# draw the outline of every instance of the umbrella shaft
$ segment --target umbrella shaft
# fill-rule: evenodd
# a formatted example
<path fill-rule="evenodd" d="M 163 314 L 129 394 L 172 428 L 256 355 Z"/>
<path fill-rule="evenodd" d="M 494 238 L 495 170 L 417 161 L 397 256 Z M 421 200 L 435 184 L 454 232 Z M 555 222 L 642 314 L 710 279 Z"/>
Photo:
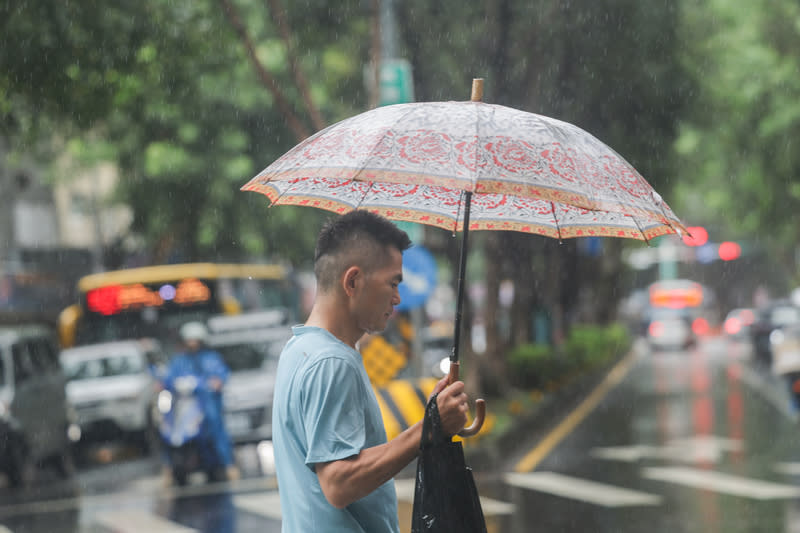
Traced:
<path fill-rule="evenodd" d="M 459 358 L 459 353 L 462 322 L 462 315 L 465 286 L 465 277 L 466 263 L 468 252 L 468 242 L 470 214 L 472 192 L 468 191 L 465 194 L 465 199 L 463 232 L 460 255 L 457 286 L 457 295 L 454 328 L 454 339 L 453 350 L 450 357 L 450 362 L 458 362 Z"/>

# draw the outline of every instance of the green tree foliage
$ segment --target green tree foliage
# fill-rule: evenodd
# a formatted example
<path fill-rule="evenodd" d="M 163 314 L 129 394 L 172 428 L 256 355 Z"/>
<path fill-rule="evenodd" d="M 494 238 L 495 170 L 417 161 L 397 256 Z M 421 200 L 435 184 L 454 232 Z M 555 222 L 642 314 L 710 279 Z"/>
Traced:
<path fill-rule="evenodd" d="M 274 255 L 298 261 L 313 242 L 313 231 L 323 214 L 309 209 L 268 210 L 266 198 L 238 191 L 246 180 L 289 148 L 296 139 L 275 104 L 274 95 L 263 88 L 220 1 L 207 0 L 196 2 L 118 2 L 113 7 L 99 2 L 27 2 L 3 4 L 0 67 L 0 103 L 3 131 L 14 140 L 13 148 L 29 149 L 28 140 L 42 137 L 53 119 L 60 120 L 62 131 L 84 133 L 68 145 L 76 156 L 96 154 L 95 144 L 107 145 L 122 171 L 118 197 L 134 209 L 133 230 L 143 235 L 162 260 L 171 252 L 188 259 Z M 301 69 L 317 74 L 310 84 L 310 94 L 329 121 L 362 110 L 365 99 L 360 68 L 367 24 L 359 2 L 343 2 L 333 11 L 322 1 L 294 8 L 287 16 L 302 51 L 298 59 Z M 256 56 L 273 77 L 296 114 L 308 123 L 301 96 L 293 84 L 286 58 L 287 44 L 280 38 L 263 3 L 243 0 L 234 5 L 255 47 Z"/>
<path fill-rule="evenodd" d="M 237 186 L 290 147 L 297 140 L 248 51 L 272 80 L 307 131 L 315 130 L 308 96 L 328 124 L 364 109 L 367 102 L 362 70 L 370 55 L 370 12 L 366 3 L 353 0 L 332 5 L 322 0 L 299 4 L 248 0 L 206 0 L 195 2 L 119 2 L 111 6 L 94 1 L 64 3 L 49 0 L 3 4 L 0 107 L 5 132 L 43 131 L 35 125 L 57 118 L 90 134 L 71 146 L 82 154 L 96 153 L 95 144 L 110 146 L 123 173 L 118 197 L 135 209 L 134 229 L 162 250 L 182 247 L 189 258 L 219 254 L 292 252 L 297 242 L 308 242 L 308 236 L 298 236 L 297 220 L 318 215 L 265 210 L 265 201 L 243 200 Z M 472 75 L 487 77 L 487 101 L 512 105 L 575 122 L 621 151 L 656 184 L 662 183 L 669 157 L 656 157 L 670 137 L 680 81 L 673 58 L 675 8 L 666 3 L 611 0 L 562 3 L 505 0 L 487 5 L 412 1 L 397 3 L 403 49 L 413 60 L 417 93 L 420 100 L 465 98 Z M 293 65 L 309 80 L 308 94 L 298 89 Z"/>
<path fill-rule="evenodd" d="M 683 60 L 694 77 L 698 93 L 695 106 L 682 118 L 677 148 L 681 160 L 679 196 L 693 222 L 713 228 L 712 240 L 745 239 L 762 246 L 790 272 L 796 272 L 795 251 L 800 233 L 795 215 L 800 209 L 800 153 L 794 146 L 800 136 L 800 7 L 795 1 L 782 0 L 739 3 L 717 0 L 708 2 L 686 2 L 682 36 L 688 44 Z"/>

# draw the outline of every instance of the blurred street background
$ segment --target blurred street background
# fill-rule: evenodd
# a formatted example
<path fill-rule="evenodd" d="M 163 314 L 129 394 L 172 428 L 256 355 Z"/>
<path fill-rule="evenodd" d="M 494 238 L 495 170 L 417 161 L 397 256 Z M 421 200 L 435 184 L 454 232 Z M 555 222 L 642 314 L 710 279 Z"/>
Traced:
<path fill-rule="evenodd" d="M 315 292 L 312 264 L 316 234 L 330 213 L 302 206 L 270 209 L 264 197 L 239 190 L 251 177 L 315 131 L 379 105 L 468 99 L 471 78 L 485 78 L 485 101 L 569 121 L 615 149 L 659 191 L 692 234 L 658 237 L 647 243 L 611 238 L 550 239 L 509 231 L 474 232 L 468 261 L 462 377 L 472 398 L 487 398 L 489 415 L 482 433 L 464 442 L 491 532 L 800 532 L 800 222 L 800 152 L 793 147 L 800 125 L 800 5 L 791 0 L 639 2 L 617 0 L 442 2 L 415 0 L 266 0 L 139 1 L 115 3 L 20 0 L 0 3 L 0 532 L 280 532 L 280 507 L 270 438 L 275 364 L 292 325 L 304 321 Z M 451 231 L 400 222 L 415 244 L 404 260 L 403 300 L 385 333 L 364 339 L 360 347 L 390 439 L 422 417 L 424 401 L 446 369 L 452 344 L 459 239 Z M 164 418 L 172 404 L 159 381 L 178 347 L 180 326 L 200 320 L 232 373 L 224 392 L 225 418 L 242 478 L 219 481 L 198 470 L 180 484 L 164 475 Z M 397 477 L 401 531 L 410 529 L 414 463 Z"/>

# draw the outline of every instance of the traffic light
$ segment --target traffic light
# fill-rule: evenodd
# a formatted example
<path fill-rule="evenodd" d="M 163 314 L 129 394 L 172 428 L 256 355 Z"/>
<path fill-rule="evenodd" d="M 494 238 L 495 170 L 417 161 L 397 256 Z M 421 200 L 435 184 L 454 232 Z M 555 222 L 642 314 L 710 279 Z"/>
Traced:
<path fill-rule="evenodd" d="M 689 246 L 702 246 L 708 242 L 708 235 L 707 230 L 703 227 L 698 226 L 694 227 L 687 227 L 689 234 L 683 236 L 682 238 L 684 243 Z"/>
<path fill-rule="evenodd" d="M 718 250 L 719 258 L 724 261 L 729 261 L 734 260 L 740 257 L 742 252 L 741 247 L 738 243 L 729 241 L 720 243 Z"/>

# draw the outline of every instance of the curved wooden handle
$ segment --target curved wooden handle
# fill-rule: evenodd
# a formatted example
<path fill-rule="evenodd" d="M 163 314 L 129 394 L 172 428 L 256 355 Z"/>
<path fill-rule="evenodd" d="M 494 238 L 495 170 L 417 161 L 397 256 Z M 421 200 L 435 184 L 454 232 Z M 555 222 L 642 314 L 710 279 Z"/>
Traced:
<path fill-rule="evenodd" d="M 475 417 L 472 424 L 458 432 L 458 435 L 462 437 L 468 437 L 473 436 L 479 432 L 484 422 L 486 409 L 485 400 L 477 398 L 475 407 L 476 409 Z"/>
<path fill-rule="evenodd" d="M 486 411 L 486 405 L 485 400 L 477 398 L 475 407 L 476 409 L 475 417 L 472 424 L 468 427 L 466 427 L 457 433 L 460 437 L 468 437 L 473 436 L 479 432 L 483 425 Z M 448 376 L 448 383 L 453 383 L 459 379 L 459 373 L 460 363 L 451 361 Z"/>

